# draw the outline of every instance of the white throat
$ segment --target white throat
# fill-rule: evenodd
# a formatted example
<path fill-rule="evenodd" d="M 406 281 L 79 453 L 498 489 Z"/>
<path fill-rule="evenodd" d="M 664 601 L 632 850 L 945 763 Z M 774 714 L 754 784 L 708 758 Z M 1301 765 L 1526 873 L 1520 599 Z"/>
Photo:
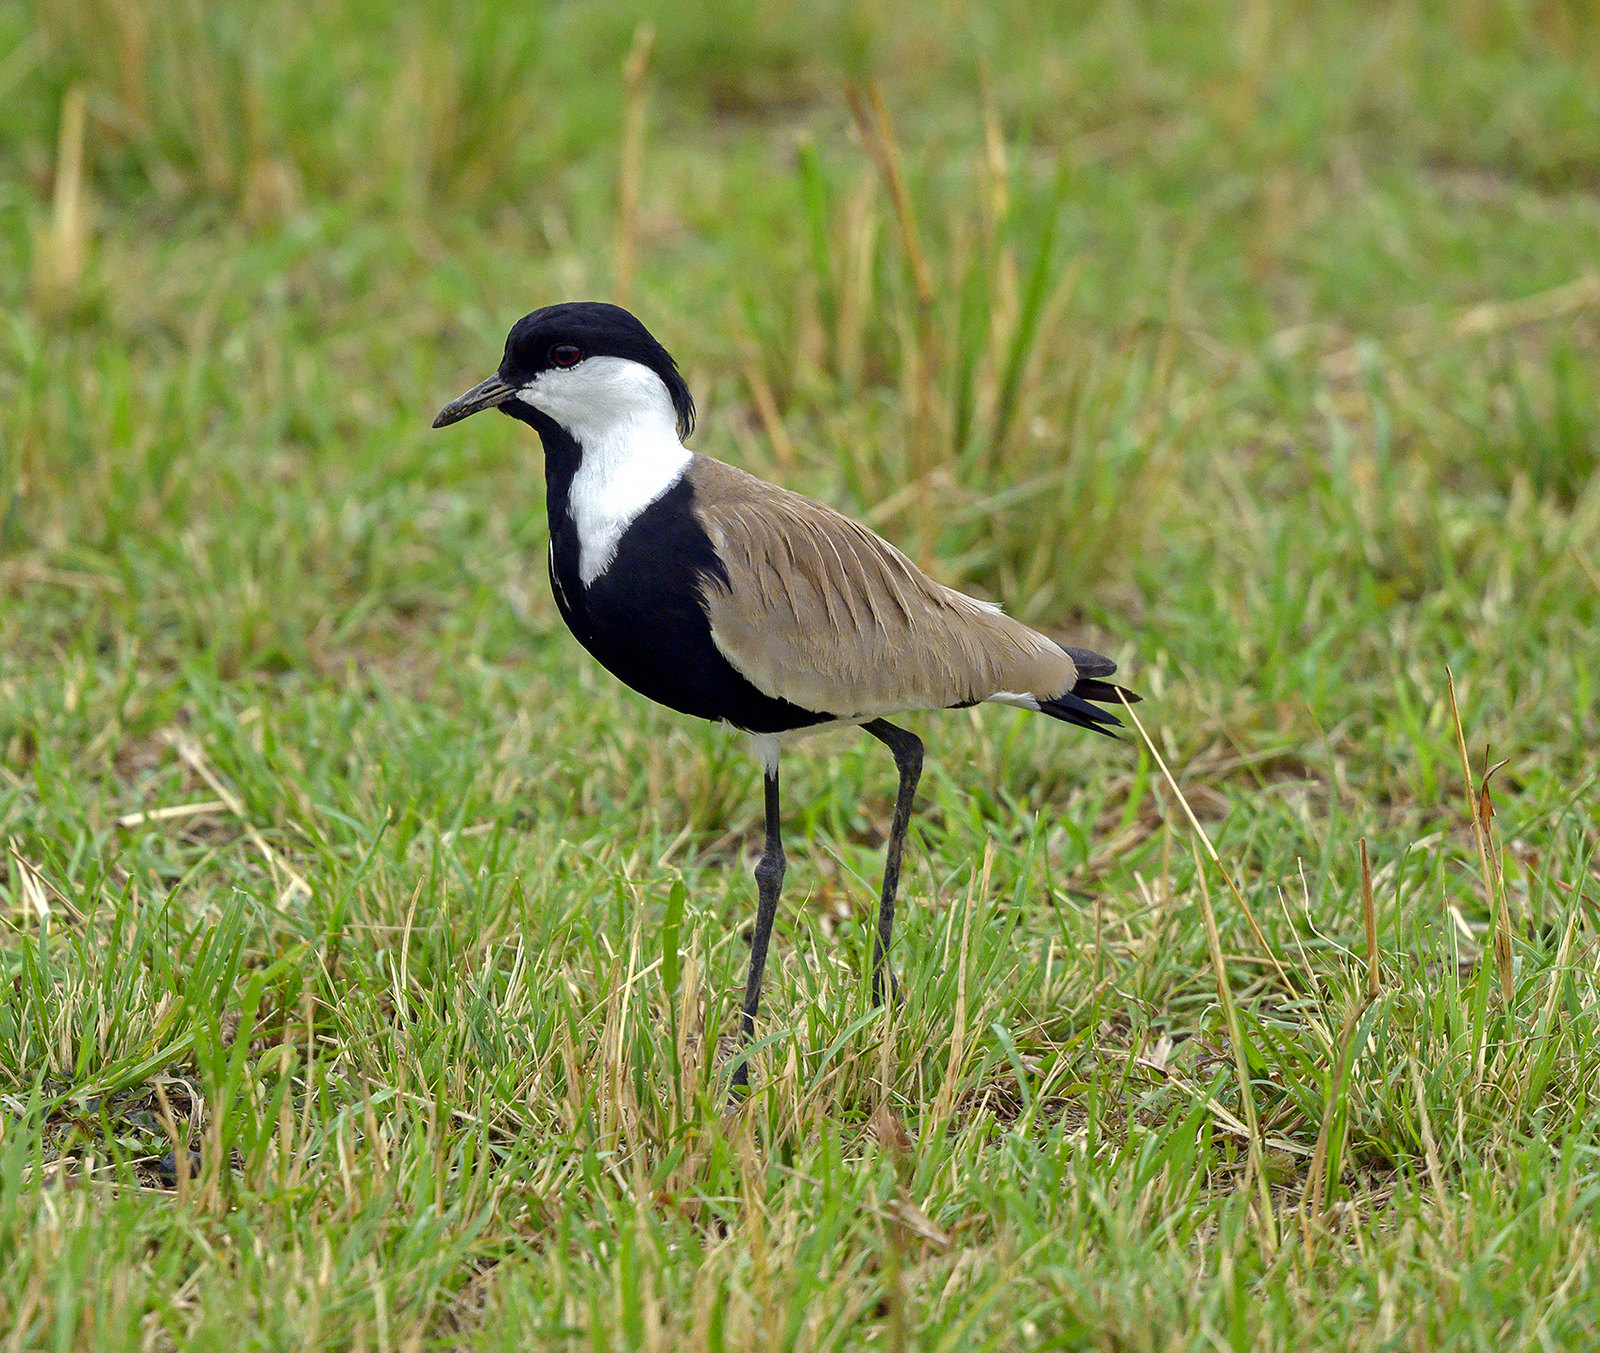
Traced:
<path fill-rule="evenodd" d="M 693 456 L 679 439 L 675 410 L 664 382 L 646 366 L 626 358 L 599 356 L 585 359 L 570 369 L 547 369 L 517 393 L 519 398 L 557 422 L 580 445 L 581 457 L 569 489 L 569 510 L 579 535 L 579 580 L 587 587 L 610 565 L 621 537 L 633 520 L 680 479 Z"/>

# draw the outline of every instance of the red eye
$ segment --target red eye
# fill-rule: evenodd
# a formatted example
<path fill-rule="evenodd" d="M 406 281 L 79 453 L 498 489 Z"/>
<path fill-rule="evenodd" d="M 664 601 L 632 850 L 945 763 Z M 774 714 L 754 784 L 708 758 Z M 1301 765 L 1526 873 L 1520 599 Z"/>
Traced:
<path fill-rule="evenodd" d="M 569 368 L 574 366 L 582 360 L 583 354 L 577 346 L 569 344 L 555 346 L 551 351 L 551 360 L 556 367 Z"/>

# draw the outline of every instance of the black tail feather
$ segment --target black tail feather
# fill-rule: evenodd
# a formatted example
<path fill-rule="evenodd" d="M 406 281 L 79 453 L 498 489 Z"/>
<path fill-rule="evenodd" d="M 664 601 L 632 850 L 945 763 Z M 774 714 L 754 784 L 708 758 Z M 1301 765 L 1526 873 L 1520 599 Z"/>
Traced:
<path fill-rule="evenodd" d="M 1074 685 L 1072 693 L 1082 699 L 1114 705 L 1121 703 L 1119 697 L 1125 697 L 1129 704 L 1139 703 L 1142 697 L 1135 693 L 1112 683 L 1094 679 L 1081 679 Z"/>
<path fill-rule="evenodd" d="M 1116 716 L 1087 702 L 1070 691 L 1053 699 L 1040 701 L 1039 710 L 1056 719 L 1111 737 L 1116 737 L 1111 728 L 1122 727 L 1122 722 Z"/>
<path fill-rule="evenodd" d="M 1040 711 L 1054 718 L 1113 738 L 1117 736 L 1111 729 L 1123 727 L 1122 721 L 1109 711 L 1099 708 L 1096 704 L 1119 705 L 1124 698 L 1131 704 L 1139 702 L 1140 696 L 1104 679 L 1117 671 L 1115 661 L 1085 649 L 1066 648 L 1065 652 L 1071 657 L 1078 672 L 1078 678 L 1071 690 L 1051 699 L 1041 699 L 1039 706 Z"/>
<path fill-rule="evenodd" d="M 1072 659 L 1080 677 L 1098 678 L 1113 675 L 1117 669 L 1116 663 L 1111 659 L 1089 650 L 1062 646 L 1067 655 Z"/>

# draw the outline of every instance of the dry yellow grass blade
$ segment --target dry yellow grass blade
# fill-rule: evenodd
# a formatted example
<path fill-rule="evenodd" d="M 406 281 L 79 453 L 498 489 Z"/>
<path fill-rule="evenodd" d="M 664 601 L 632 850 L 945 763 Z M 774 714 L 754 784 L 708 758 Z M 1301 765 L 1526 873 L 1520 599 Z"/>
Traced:
<path fill-rule="evenodd" d="M 1442 1238 L 1447 1246 L 1455 1244 L 1451 1203 L 1452 1199 L 1445 1182 L 1443 1167 L 1426 1100 L 1426 1090 L 1416 1058 L 1411 1056 L 1408 1060 L 1409 1076 L 1413 1092 L 1424 1151 L 1425 1167 L 1437 1201 Z"/>
<path fill-rule="evenodd" d="M 1362 910 L 1368 962 L 1367 983 L 1367 1001 L 1373 1001 L 1380 993 L 1382 983 L 1371 867 L 1366 839 L 1362 837 L 1359 842 Z"/>
<path fill-rule="evenodd" d="M 905 181 L 900 148 L 878 84 L 874 80 L 863 88 L 848 81 L 843 90 L 861 136 L 879 172 L 891 203 L 899 240 L 911 273 L 916 302 L 914 330 L 906 336 L 910 369 L 905 373 L 916 402 L 911 464 L 914 480 L 921 481 L 932 465 L 934 407 L 937 399 L 938 342 L 933 323 L 935 299 L 932 272 L 923 249 L 915 212 Z"/>
<path fill-rule="evenodd" d="M 1355 1053 L 1354 1040 L 1358 1020 L 1382 992 L 1382 984 L 1371 868 L 1366 839 L 1361 837 L 1359 845 L 1362 917 L 1367 949 L 1367 976 L 1364 998 L 1347 1013 L 1338 1042 L 1338 1060 L 1325 1102 L 1323 1117 L 1303 1191 L 1301 1209 L 1302 1237 L 1309 1263 L 1313 1258 L 1313 1238 L 1322 1225 L 1332 1126 Z"/>
<path fill-rule="evenodd" d="M 53 915 L 58 909 L 75 922 L 81 922 L 82 917 L 66 898 L 21 852 L 16 839 L 7 842 L 11 865 L 10 874 L 15 883 L 15 898 L 24 913 L 31 911 L 36 918 L 41 932 L 48 932 Z"/>
<path fill-rule="evenodd" d="M 913 207 L 905 184 L 899 147 L 878 84 L 872 81 L 864 90 L 851 81 L 845 85 L 845 96 L 864 142 L 879 169 L 890 198 L 901 240 L 911 270 L 919 307 L 930 312 L 934 299 L 932 276 L 921 244 Z"/>
<path fill-rule="evenodd" d="M 1313 1236 L 1322 1225 L 1332 1126 L 1341 1101 L 1354 1054 L 1354 1041 L 1357 1023 L 1374 998 L 1368 996 L 1349 1010 L 1344 1021 L 1338 1044 L 1338 1059 L 1325 1101 L 1323 1115 L 1302 1195 L 1301 1207 L 1302 1235 L 1308 1262 L 1313 1258 Z"/>
<path fill-rule="evenodd" d="M 1278 958 L 1270 946 L 1231 874 L 1224 865 L 1172 774 L 1131 704 L 1123 697 L 1122 704 L 1185 814 L 1196 838 L 1203 846 L 1208 856 L 1221 873 L 1263 953 L 1287 989 L 1293 987 Z"/>
<path fill-rule="evenodd" d="M 1486 898 L 1493 917 L 1494 936 L 1493 945 L 1498 979 L 1502 997 L 1509 1009 L 1515 994 L 1509 916 L 1502 878 L 1494 862 L 1494 847 L 1490 836 L 1492 811 L 1488 802 L 1488 780 L 1493 771 L 1487 770 L 1480 788 L 1476 793 L 1457 700 L 1453 674 L 1447 665 L 1446 674 L 1451 715 L 1456 734 L 1467 798 L 1467 808 L 1477 849 Z"/>
<path fill-rule="evenodd" d="M 89 230 L 85 180 L 86 89 L 81 83 L 68 88 L 62 103 L 51 211 L 48 224 L 36 238 L 33 265 L 34 296 L 42 303 L 51 304 L 71 295 L 82 281 L 87 259 Z"/>
<path fill-rule="evenodd" d="M 31 559 L 17 559 L 0 564 L 0 584 L 38 584 L 88 592 L 101 592 L 121 596 L 126 589 L 119 579 L 98 574 L 53 567 Z"/>
<path fill-rule="evenodd" d="M 238 819 L 247 836 L 266 862 L 276 881 L 281 876 L 287 880 L 278 899 L 280 905 L 293 899 L 296 892 L 309 898 L 313 891 L 305 878 L 272 849 L 248 817 L 241 802 L 211 766 L 202 749 L 186 735 L 177 734 L 170 737 L 171 744 L 179 756 L 213 791 L 229 812 Z"/>
<path fill-rule="evenodd" d="M 946 1074 L 931 1111 L 931 1120 L 936 1123 L 946 1121 L 952 1112 L 961 1077 L 968 1030 L 968 975 L 972 918 L 975 907 L 987 898 L 995 855 L 995 846 L 992 839 L 986 842 L 983 865 L 970 886 L 963 913 L 961 937 L 957 960 L 957 992 L 950 1051 Z"/>
<path fill-rule="evenodd" d="M 794 458 L 793 443 L 784 425 L 771 387 L 757 360 L 752 356 L 745 360 L 742 368 L 757 413 L 772 448 L 777 465 L 786 469 L 792 465 Z"/>
<path fill-rule="evenodd" d="M 1242 1026 L 1232 994 L 1219 934 L 1201 859 L 1195 849 L 1196 876 L 1200 887 L 1203 921 L 1219 999 L 1229 1031 L 1229 1039 L 1248 1135 L 1246 1189 L 1253 1179 L 1259 1191 L 1260 1203 L 1259 1218 L 1270 1248 L 1276 1248 L 1277 1232 L 1268 1176 L 1265 1165 L 1262 1133 L 1256 1109 Z"/>
<path fill-rule="evenodd" d="M 1461 342 L 1569 317 L 1600 304 L 1600 274 L 1589 272 L 1561 285 L 1531 295 L 1510 300 L 1481 302 L 1462 311 L 1441 332 L 1432 326 L 1403 333 L 1395 346 L 1406 357 L 1416 357 L 1438 346 L 1441 341 Z M 1322 358 L 1323 371 L 1332 379 L 1348 379 L 1359 373 L 1364 362 L 1365 342 L 1360 342 L 1341 347 Z"/>
<path fill-rule="evenodd" d="M 146 824 L 214 814 L 230 811 L 227 803 L 219 798 L 122 814 L 116 820 L 118 827 L 129 828 Z"/>
<path fill-rule="evenodd" d="M 1569 547 L 1569 551 L 1587 578 L 1593 585 L 1598 593 L 1600 591 L 1600 570 L 1587 556 L 1577 543 L 1573 542 Z"/>
<path fill-rule="evenodd" d="M 649 22 L 641 22 L 635 30 L 629 52 L 623 66 L 624 100 L 618 190 L 618 215 L 613 296 L 616 303 L 625 306 L 629 301 L 637 254 L 638 214 L 645 125 L 646 80 L 656 31 Z"/>

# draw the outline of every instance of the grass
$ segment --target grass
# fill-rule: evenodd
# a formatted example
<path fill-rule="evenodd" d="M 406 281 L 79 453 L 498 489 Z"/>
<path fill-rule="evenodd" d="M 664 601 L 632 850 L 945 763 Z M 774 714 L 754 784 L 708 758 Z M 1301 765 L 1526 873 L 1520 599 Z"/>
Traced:
<path fill-rule="evenodd" d="M 1472 2 L 1354 6 L 715 5 L 654 15 L 643 6 L 153 5 L 140 0 L 39 0 L 0 12 L 0 1088 L 0 1346 L 1303 1349 L 1587 1346 L 1600 1323 L 1597 926 L 1600 356 L 1600 44 L 1581 5 Z M 617 283 L 685 365 L 703 408 L 695 445 L 862 514 L 937 573 L 1122 660 L 1151 740 L 1111 747 L 1000 709 L 914 718 L 930 745 L 895 948 L 907 1004 L 874 1011 L 863 979 L 893 772 L 876 743 L 827 734 L 785 760 L 789 867 L 750 1105 L 726 1117 L 720 1076 L 747 952 L 760 786 L 740 738 L 651 709 L 595 668 L 563 631 L 546 588 L 538 447 L 505 419 L 431 434 L 431 413 L 490 368 L 512 319 L 552 298 L 610 294 Z"/>

